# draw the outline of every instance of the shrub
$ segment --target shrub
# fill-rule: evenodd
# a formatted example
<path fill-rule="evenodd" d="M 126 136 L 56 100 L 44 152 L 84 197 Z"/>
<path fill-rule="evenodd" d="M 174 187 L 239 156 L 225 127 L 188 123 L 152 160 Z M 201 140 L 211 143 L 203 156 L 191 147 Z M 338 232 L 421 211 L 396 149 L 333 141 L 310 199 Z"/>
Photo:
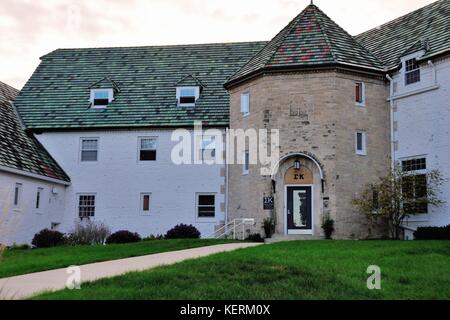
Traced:
<path fill-rule="evenodd" d="M 184 239 L 188 238 L 195 239 L 200 238 L 200 233 L 197 229 L 197 228 L 192 225 L 179 224 L 173 228 L 168 231 L 165 236 L 165 239 Z"/>
<path fill-rule="evenodd" d="M 164 236 L 162 235 L 156 235 L 156 236 L 152 234 L 147 237 L 143 238 L 142 241 L 147 241 L 162 240 L 164 239 Z"/>
<path fill-rule="evenodd" d="M 8 248 L 8 250 L 14 251 L 19 250 L 27 250 L 31 248 L 30 245 L 26 244 L 19 244 L 21 245 L 14 243 L 13 245 Z"/>
<path fill-rule="evenodd" d="M 104 224 L 100 222 L 95 222 L 88 220 L 86 221 L 77 221 L 74 227 L 69 234 L 68 238 L 68 242 L 72 245 L 97 245 L 104 244 L 105 240 L 111 233 L 109 228 Z"/>
<path fill-rule="evenodd" d="M 332 235 L 335 230 L 334 227 L 334 220 L 333 220 L 329 218 L 325 218 L 322 224 L 322 228 L 324 232 L 326 240 L 327 239 L 332 239 Z"/>
<path fill-rule="evenodd" d="M 61 246 L 65 244 L 66 240 L 63 233 L 57 231 L 45 229 L 43 230 L 42 230 L 38 233 L 36 233 L 32 241 L 32 245 L 37 248 L 46 248 L 50 247 Z"/>
<path fill-rule="evenodd" d="M 106 240 L 106 244 L 120 244 L 137 242 L 141 241 L 141 236 L 137 233 L 133 233 L 129 231 L 125 230 L 120 230 L 110 235 Z"/>
<path fill-rule="evenodd" d="M 450 240 L 450 225 L 443 227 L 419 227 L 414 233 L 415 240 Z"/>
<path fill-rule="evenodd" d="M 274 219 L 270 218 L 266 218 L 263 222 L 263 227 L 265 234 L 266 238 L 271 238 L 272 236 L 275 232 L 275 224 Z"/>
<path fill-rule="evenodd" d="M 246 239 L 246 241 L 259 242 L 264 242 L 264 240 L 260 234 L 258 233 L 254 233 L 256 234 L 250 234 Z"/>

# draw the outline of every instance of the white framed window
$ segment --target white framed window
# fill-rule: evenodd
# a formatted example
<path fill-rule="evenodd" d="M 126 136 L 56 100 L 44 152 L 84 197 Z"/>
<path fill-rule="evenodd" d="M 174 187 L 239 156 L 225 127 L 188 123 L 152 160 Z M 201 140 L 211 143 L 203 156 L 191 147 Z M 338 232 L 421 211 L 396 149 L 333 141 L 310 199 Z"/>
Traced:
<path fill-rule="evenodd" d="M 140 198 L 140 213 L 144 215 L 149 214 L 150 214 L 151 202 L 151 193 L 141 193 Z"/>
<path fill-rule="evenodd" d="M 355 104 L 362 107 L 365 106 L 365 83 L 361 81 L 356 81 L 355 84 Z"/>
<path fill-rule="evenodd" d="M 214 218 L 216 214 L 216 194 L 214 193 L 197 193 L 196 198 L 197 214 L 197 218 Z"/>
<path fill-rule="evenodd" d="M 196 102 L 199 98 L 200 94 L 200 89 L 197 85 L 197 87 L 177 87 L 176 90 L 176 95 L 178 106 L 189 107 L 194 107 Z"/>
<path fill-rule="evenodd" d="M 83 162 L 96 162 L 98 159 L 98 151 L 99 139 L 97 138 L 81 138 L 81 150 L 80 161 Z"/>
<path fill-rule="evenodd" d="M 366 132 L 361 130 L 357 130 L 355 133 L 355 146 L 356 154 L 359 155 L 367 155 L 366 144 Z"/>
<path fill-rule="evenodd" d="M 216 156 L 216 137 L 214 136 L 203 136 L 202 139 L 202 146 L 200 152 L 201 152 L 200 157 L 201 160 L 214 160 Z"/>
<path fill-rule="evenodd" d="M 409 85 L 418 82 L 420 82 L 420 67 L 418 63 L 417 62 L 416 58 L 412 58 L 412 59 L 407 60 L 404 62 L 405 74 L 405 85 Z"/>
<path fill-rule="evenodd" d="M 16 183 L 14 189 L 14 194 L 13 203 L 14 207 L 19 207 L 21 202 L 22 197 L 23 185 L 20 183 Z"/>
<path fill-rule="evenodd" d="M 243 175 L 248 175 L 249 173 L 249 169 L 250 161 L 249 152 L 250 151 L 246 150 L 243 155 Z"/>
<path fill-rule="evenodd" d="M 91 109 L 92 108 L 97 109 L 101 109 L 106 108 L 108 104 L 112 102 L 114 99 L 114 90 L 112 89 L 91 89 L 90 96 Z"/>
<path fill-rule="evenodd" d="M 250 93 L 248 92 L 241 94 L 241 113 L 244 115 L 242 116 L 246 116 L 250 114 Z"/>
<path fill-rule="evenodd" d="M 88 219 L 95 216 L 96 200 L 96 195 L 94 194 L 79 194 L 78 197 L 78 210 L 79 218 L 82 219 Z"/>
<path fill-rule="evenodd" d="M 36 209 L 40 209 L 41 205 L 42 197 L 44 189 L 39 187 L 40 188 L 37 188 L 36 196 L 36 200 L 35 207 Z"/>
<path fill-rule="evenodd" d="M 139 137 L 138 139 L 139 145 L 138 143 L 139 161 L 156 161 L 157 153 L 157 137 Z"/>

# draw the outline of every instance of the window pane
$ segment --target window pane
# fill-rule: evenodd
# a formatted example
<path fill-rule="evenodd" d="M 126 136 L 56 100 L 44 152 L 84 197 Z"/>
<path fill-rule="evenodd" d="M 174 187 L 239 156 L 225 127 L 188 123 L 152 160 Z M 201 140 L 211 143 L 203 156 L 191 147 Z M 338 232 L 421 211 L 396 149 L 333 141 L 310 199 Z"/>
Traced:
<path fill-rule="evenodd" d="M 21 184 L 17 184 L 15 185 L 14 200 L 14 204 L 16 207 L 19 203 L 19 196 L 21 188 Z"/>
<path fill-rule="evenodd" d="M 357 135 L 357 149 L 358 151 L 362 151 L 363 149 L 363 134 L 360 132 L 358 132 Z"/>
<path fill-rule="evenodd" d="M 210 207 L 206 206 L 204 207 L 199 207 L 198 210 L 198 217 L 214 217 L 215 215 L 215 209 L 214 207 Z"/>
<path fill-rule="evenodd" d="M 80 218 L 93 217 L 95 214 L 95 195 L 80 195 L 79 198 L 79 216 Z"/>
<path fill-rule="evenodd" d="M 109 95 L 108 91 L 96 91 L 94 94 L 94 98 L 97 99 L 104 99 L 108 100 L 109 96 Z"/>
<path fill-rule="evenodd" d="M 82 151 L 81 157 L 81 161 L 97 161 L 97 151 Z"/>
<path fill-rule="evenodd" d="M 141 140 L 141 149 L 150 150 L 156 150 L 156 139 L 152 138 L 144 138 L 142 139 Z"/>
<path fill-rule="evenodd" d="M 180 97 L 180 104 L 191 104 L 195 103 L 195 97 L 193 96 L 191 97 Z"/>
<path fill-rule="evenodd" d="M 98 140 L 96 139 L 83 139 L 82 142 L 82 150 L 97 150 L 98 146 Z"/>
<path fill-rule="evenodd" d="M 150 199 L 150 195 L 143 195 L 143 201 L 142 210 L 145 211 L 149 211 Z"/>
<path fill-rule="evenodd" d="M 355 85 L 355 89 L 356 93 L 355 91 L 356 96 L 355 98 L 356 102 L 362 102 L 362 84 L 360 83 L 356 83 Z"/>
<path fill-rule="evenodd" d="M 215 196 L 213 195 L 199 195 L 199 200 L 198 204 L 201 205 L 214 205 L 215 201 Z"/>
<path fill-rule="evenodd" d="M 140 153 L 140 161 L 155 161 L 156 159 L 156 150 L 141 150 Z"/>
<path fill-rule="evenodd" d="M 421 170 L 425 170 L 426 168 L 426 158 L 416 158 L 418 159 L 403 160 L 402 163 L 402 170 L 403 172 L 407 172 Z"/>
<path fill-rule="evenodd" d="M 193 88 L 183 88 L 181 89 L 180 90 L 180 97 L 195 97 L 196 95 L 196 90 Z"/>

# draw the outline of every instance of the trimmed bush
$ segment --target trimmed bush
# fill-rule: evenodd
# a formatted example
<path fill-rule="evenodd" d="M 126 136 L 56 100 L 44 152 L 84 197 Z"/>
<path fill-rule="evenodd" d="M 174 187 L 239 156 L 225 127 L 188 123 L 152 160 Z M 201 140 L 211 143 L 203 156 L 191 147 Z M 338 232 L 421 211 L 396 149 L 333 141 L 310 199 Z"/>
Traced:
<path fill-rule="evenodd" d="M 419 227 L 414 233 L 415 240 L 450 240 L 450 225 L 443 227 Z"/>
<path fill-rule="evenodd" d="M 69 234 L 68 238 L 68 242 L 72 245 L 99 245 L 104 244 L 105 240 L 111 233 L 109 228 L 104 224 L 100 222 L 94 222 L 89 220 L 87 221 L 77 221 L 74 227 Z"/>
<path fill-rule="evenodd" d="M 324 230 L 325 239 L 330 240 L 332 239 L 332 235 L 335 230 L 334 225 L 334 220 L 329 218 L 326 218 L 323 222 L 321 228 L 322 226 L 323 232 Z"/>
<path fill-rule="evenodd" d="M 132 243 L 141 241 L 141 236 L 137 233 L 133 233 L 129 231 L 125 230 L 120 230 L 110 235 L 106 240 L 106 244 L 117 244 Z"/>
<path fill-rule="evenodd" d="M 45 230 L 42 230 L 38 233 L 36 233 L 32 241 L 32 245 L 37 248 L 46 248 L 50 247 L 61 246 L 65 244 L 66 243 L 65 239 L 64 234 L 58 231 L 51 230 L 47 229 L 43 229 Z"/>
<path fill-rule="evenodd" d="M 264 240 L 260 234 L 258 233 L 254 233 L 256 234 L 250 234 L 246 239 L 246 241 L 259 242 L 264 242 Z"/>
<path fill-rule="evenodd" d="M 195 239 L 200 238 L 200 233 L 197 228 L 192 225 L 179 224 L 173 228 L 168 231 L 165 236 L 165 239 Z"/>

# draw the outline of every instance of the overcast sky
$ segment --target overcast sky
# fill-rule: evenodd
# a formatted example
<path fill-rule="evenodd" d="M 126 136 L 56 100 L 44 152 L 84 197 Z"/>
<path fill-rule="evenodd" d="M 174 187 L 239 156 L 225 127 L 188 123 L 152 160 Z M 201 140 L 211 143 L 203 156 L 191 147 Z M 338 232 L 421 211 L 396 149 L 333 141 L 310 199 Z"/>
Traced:
<path fill-rule="evenodd" d="M 113 46 L 135 46 L 150 45 L 269 40 L 309 4 L 311 0 L 0 0 L 0 80 L 20 89 L 25 83 L 39 63 L 39 57 L 57 48 Z M 351 34 L 357 34 L 435 1 L 433 0 L 315 0 L 314 3 Z"/>

